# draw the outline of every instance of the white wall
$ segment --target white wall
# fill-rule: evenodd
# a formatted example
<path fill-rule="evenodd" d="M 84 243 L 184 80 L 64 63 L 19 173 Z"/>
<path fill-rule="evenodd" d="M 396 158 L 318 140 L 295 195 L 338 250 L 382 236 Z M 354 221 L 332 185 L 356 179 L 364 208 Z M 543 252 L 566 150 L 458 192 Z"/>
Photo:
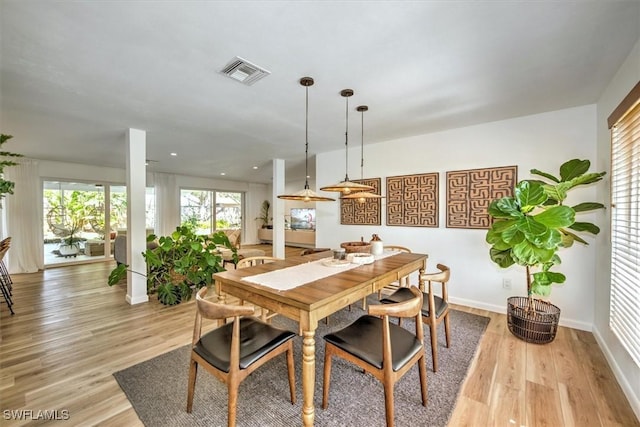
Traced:
<path fill-rule="evenodd" d="M 596 279 L 595 296 L 596 300 L 594 334 L 605 354 L 620 384 L 628 398 L 638 418 L 640 418 L 640 367 L 635 364 L 609 328 L 610 281 L 610 259 L 611 249 L 609 227 L 603 227 L 603 231 L 598 238 L 596 265 Z M 597 104 L 597 161 L 599 169 L 605 169 L 610 173 L 610 132 L 607 125 L 607 118 L 628 93 L 640 80 L 640 40 L 636 45 L 619 71 L 602 95 Z M 599 187 L 599 200 L 610 201 L 608 178 L 607 185 Z M 603 224 L 610 224 L 610 212 L 608 210 L 600 215 Z"/>
<path fill-rule="evenodd" d="M 514 266 L 506 270 L 500 269 L 491 262 L 488 255 L 489 247 L 484 240 L 486 231 L 446 228 L 445 212 L 446 200 L 446 171 L 517 165 L 519 179 L 533 178 L 528 170 L 537 168 L 557 175 L 560 164 L 572 158 L 596 160 L 596 105 L 585 106 L 397 140 L 365 147 L 365 177 L 382 177 L 383 194 L 386 186 L 385 177 L 420 173 L 439 172 L 440 193 L 439 198 L 439 228 L 403 227 L 386 227 L 385 198 L 382 203 L 382 227 L 340 225 L 339 203 L 317 203 L 317 246 L 336 247 L 342 242 L 364 238 L 368 241 L 373 233 L 379 234 L 385 243 L 407 246 L 415 252 L 430 254 L 428 265 L 432 270 L 439 261 L 451 267 L 450 297 L 453 302 L 500 312 L 506 312 L 506 298 L 513 295 L 526 295 L 525 273 L 520 267 Z M 563 264 L 557 268 L 568 276 L 566 284 L 553 290 L 550 301 L 562 309 L 561 324 L 591 331 L 594 317 L 595 244 L 586 247 L 577 246 L 560 254 Z M 335 165 L 344 160 L 344 150 L 317 155 L 316 182 L 321 186 L 340 181 L 344 175 L 343 171 L 336 171 Z M 577 201 L 596 201 L 596 186 L 579 190 Z M 351 176 L 359 170 L 359 150 L 354 149 L 350 166 Z M 512 278 L 513 290 L 503 290 L 502 283 L 504 277 Z M 587 221 L 594 217 L 582 216 Z"/>

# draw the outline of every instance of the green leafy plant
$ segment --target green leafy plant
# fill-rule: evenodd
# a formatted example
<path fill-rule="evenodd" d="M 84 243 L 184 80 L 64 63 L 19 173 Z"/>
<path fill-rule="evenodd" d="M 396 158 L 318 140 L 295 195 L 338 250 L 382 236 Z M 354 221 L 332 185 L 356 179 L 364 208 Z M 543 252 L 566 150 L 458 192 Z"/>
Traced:
<path fill-rule="evenodd" d="M 270 221 L 269 210 L 270 212 L 270 203 L 267 199 L 262 202 L 261 208 L 260 215 L 254 219 L 259 220 L 263 221 L 262 222 L 262 228 L 266 228 Z"/>
<path fill-rule="evenodd" d="M 4 179 L 2 174 L 5 167 L 15 166 L 19 164 L 11 160 L 5 159 L 8 157 L 23 157 L 23 155 L 6 151 L 0 151 L 0 209 L 2 206 L 2 200 L 6 194 L 14 194 L 15 183 Z M 12 135 L 0 134 L 0 147 L 13 137 Z"/>
<path fill-rule="evenodd" d="M 157 239 L 158 247 L 146 250 L 143 255 L 147 263 L 147 294 L 157 293 L 160 302 L 166 305 L 173 305 L 189 299 L 194 291 L 211 284 L 213 280 L 212 275 L 217 272 L 225 271 L 222 257 L 218 250 L 219 245 L 232 250 L 234 263 L 238 261 L 237 250 L 231 244 L 226 234 L 220 231 L 209 236 L 205 235 L 197 235 L 189 226 L 180 226 L 170 235 L 157 238 L 153 233 L 147 237 L 148 243 Z M 123 264 L 116 267 L 109 276 L 108 283 L 111 287 L 125 277 L 128 266 Z"/>
<path fill-rule="evenodd" d="M 527 291 L 531 307 L 532 295 L 549 296 L 553 283 L 560 284 L 566 281 L 565 274 L 550 270 L 561 261 L 557 253 L 558 249 L 572 246 L 574 242 L 589 244 L 576 233 L 585 232 L 595 235 L 601 230 L 594 224 L 586 222 L 576 222 L 576 213 L 605 208 L 601 203 L 589 202 L 568 206 L 563 204 L 569 191 L 578 186 L 590 184 L 600 181 L 606 172 L 589 173 L 590 164 L 588 160 L 571 159 L 560 166 L 560 177 L 532 168 L 531 173 L 542 177 L 547 180 L 522 180 L 515 187 L 514 197 L 506 197 L 492 201 L 487 211 L 494 221 L 486 236 L 486 241 L 491 245 L 490 254 L 491 260 L 504 269 L 516 264 L 526 267 Z"/>

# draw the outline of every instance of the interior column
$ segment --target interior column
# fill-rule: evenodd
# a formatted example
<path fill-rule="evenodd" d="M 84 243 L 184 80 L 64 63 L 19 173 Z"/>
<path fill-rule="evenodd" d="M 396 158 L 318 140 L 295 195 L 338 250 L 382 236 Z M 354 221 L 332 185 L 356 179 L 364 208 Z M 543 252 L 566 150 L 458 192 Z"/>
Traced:
<path fill-rule="evenodd" d="M 146 281 L 146 263 L 142 255 L 146 248 L 145 194 L 146 180 L 146 168 L 145 164 L 146 154 L 146 131 L 130 128 L 127 132 L 126 157 L 127 210 L 127 260 L 129 260 L 129 267 L 127 273 L 127 290 L 126 301 L 132 305 L 148 301 Z"/>
<path fill-rule="evenodd" d="M 278 194 L 284 194 L 285 180 L 285 163 L 283 159 L 273 159 L 273 178 L 272 193 L 273 219 L 272 248 L 274 257 L 285 258 L 284 214 L 284 200 L 277 198 Z"/>

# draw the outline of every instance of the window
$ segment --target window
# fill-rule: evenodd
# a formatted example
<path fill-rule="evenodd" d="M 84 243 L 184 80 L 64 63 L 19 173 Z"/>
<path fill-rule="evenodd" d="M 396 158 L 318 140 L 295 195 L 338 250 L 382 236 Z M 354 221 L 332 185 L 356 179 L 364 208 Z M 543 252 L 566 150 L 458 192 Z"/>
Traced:
<path fill-rule="evenodd" d="M 612 201 L 611 226 L 612 251 L 611 256 L 611 283 L 610 326 L 635 362 L 640 366 L 640 290 L 640 102 L 640 82 L 612 115 L 609 119 L 609 124 L 612 128 L 611 203 Z"/>
<path fill-rule="evenodd" d="M 183 189 L 181 192 L 181 224 L 189 226 L 195 230 L 197 234 L 210 234 L 216 230 L 241 228 L 242 216 L 242 193 Z"/>

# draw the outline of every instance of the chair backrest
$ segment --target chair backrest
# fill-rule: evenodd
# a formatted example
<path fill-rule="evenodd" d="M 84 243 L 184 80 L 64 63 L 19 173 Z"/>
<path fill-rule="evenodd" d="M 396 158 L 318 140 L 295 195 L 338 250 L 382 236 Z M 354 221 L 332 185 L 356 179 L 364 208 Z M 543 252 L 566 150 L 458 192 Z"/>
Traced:
<path fill-rule="evenodd" d="M 4 257 L 8 251 L 9 249 L 8 245 L 7 247 L 1 248 L 0 249 L 0 261 L 3 261 Z"/>
<path fill-rule="evenodd" d="M 7 237 L 1 241 L 0 242 L 0 248 L 2 248 L 9 247 L 11 242 L 11 237 Z"/>
<path fill-rule="evenodd" d="M 408 248 L 403 246 L 395 245 L 386 245 L 382 248 L 386 251 L 395 251 L 411 253 L 412 252 L 411 249 Z"/>
<path fill-rule="evenodd" d="M 389 324 L 389 316 L 403 318 L 409 318 L 413 317 L 416 325 L 416 336 L 419 341 L 423 343 L 424 335 L 421 317 L 421 310 L 423 302 L 423 293 L 417 288 L 412 286 L 408 288 L 412 293 L 414 297 L 408 300 L 398 303 L 386 304 L 373 304 L 368 306 L 368 314 L 375 316 L 382 316 L 383 320 L 383 340 L 385 357 L 391 357 L 390 347 L 391 347 Z"/>
<path fill-rule="evenodd" d="M 237 268 L 242 268 L 266 263 L 276 261 L 282 260 L 284 259 L 270 256 L 255 256 L 253 257 L 248 257 L 240 260 L 237 265 Z"/>
<path fill-rule="evenodd" d="M 441 271 L 432 273 L 425 273 L 419 276 L 420 281 L 420 285 L 424 292 L 432 293 L 432 282 L 441 283 L 442 285 L 442 299 L 447 302 L 448 300 L 447 284 L 450 278 L 450 270 L 448 266 L 441 264 L 437 264 L 437 268 Z M 428 289 L 424 290 L 424 282 L 427 282 L 428 286 Z"/>
<path fill-rule="evenodd" d="M 236 248 L 236 249 L 240 249 L 241 245 L 241 229 L 226 229 L 228 230 L 223 230 L 223 231 L 227 236 L 232 246 Z"/>
<path fill-rule="evenodd" d="M 233 317 L 235 322 L 240 318 L 238 317 L 253 315 L 255 311 L 254 306 L 239 306 L 215 303 L 204 299 L 208 289 L 205 286 L 196 293 L 196 309 L 197 307 L 196 318 L 194 328 L 193 342 L 194 346 L 200 338 L 202 325 L 202 318 L 215 320 L 216 319 L 224 319 Z"/>

